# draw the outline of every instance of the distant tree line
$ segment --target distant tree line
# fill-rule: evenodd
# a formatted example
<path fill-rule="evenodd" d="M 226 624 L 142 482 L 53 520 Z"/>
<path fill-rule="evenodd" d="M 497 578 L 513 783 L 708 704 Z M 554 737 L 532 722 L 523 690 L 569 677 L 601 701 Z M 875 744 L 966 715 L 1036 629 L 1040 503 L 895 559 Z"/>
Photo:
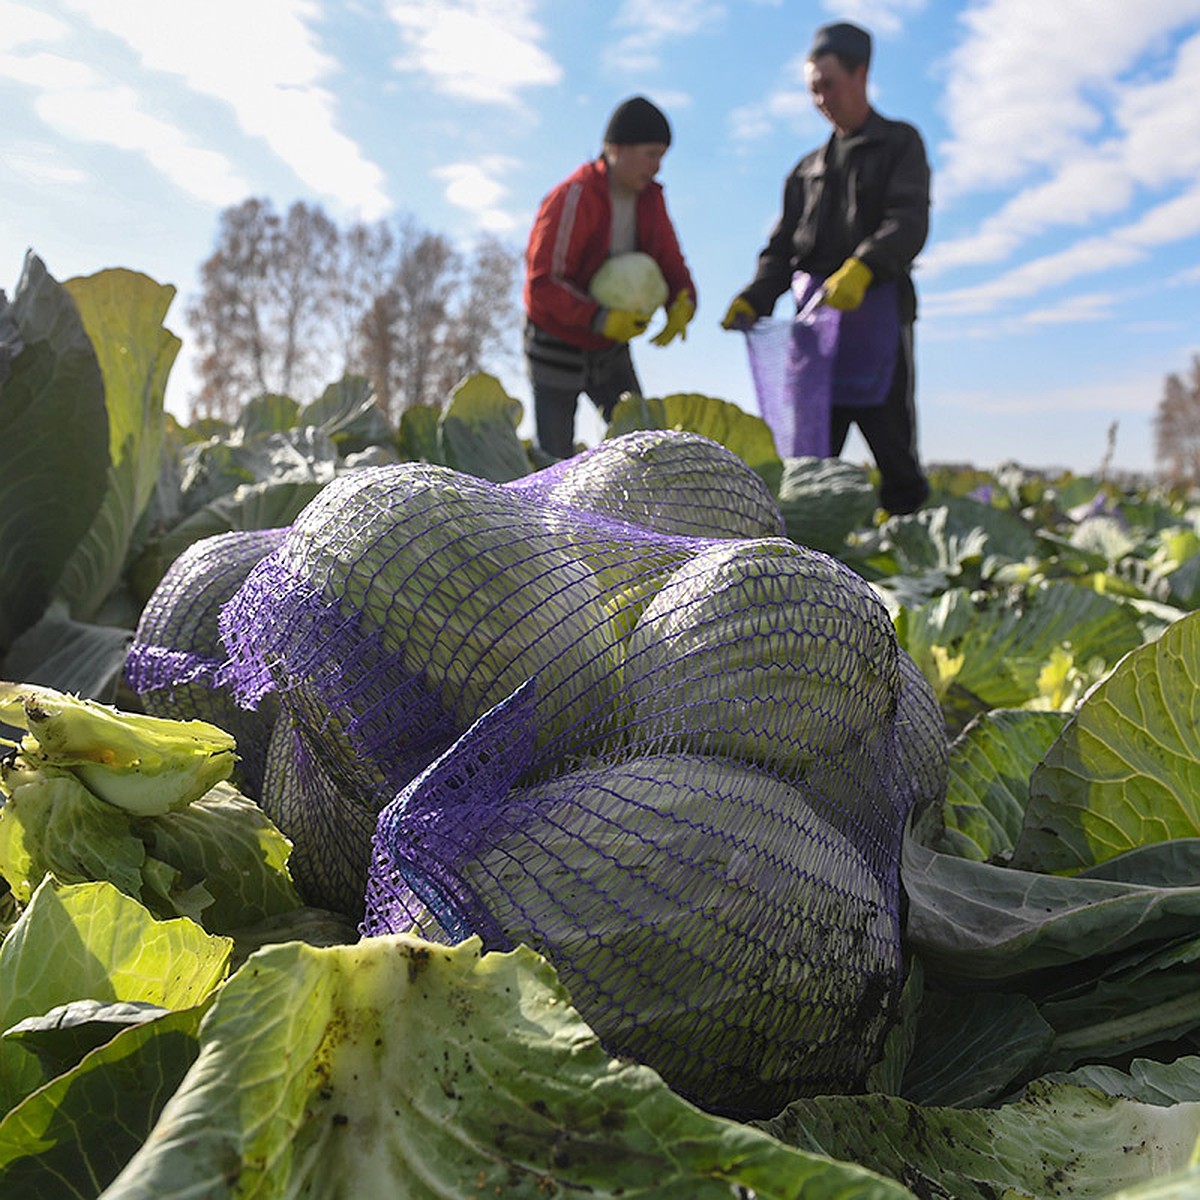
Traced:
<path fill-rule="evenodd" d="M 1193 355 L 1190 375 L 1170 374 L 1165 378 L 1163 395 L 1155 417 L 1155 454 L 1165 480 L 1175 484 L 1200 484 L 1200 355 Z"/>
<path fill-rule="evenodd" d="M 268 200 L 252 198 L 221 212 L 214 251 L 201 267 L 201 289 L 184 314 L 197 349 L 198 392 L 190 400 L 190 416 L 234 420 L 249 399 L 274 392 L 307 402 L 344 373 L 362 374 L 371 380 L 378 405 L 393 423 L 414 404 L 440 406 L 458 381 L 514 352 L 519 309 L 515 292 L 519 254 L 494 236 L 482 236 L 468 255 L 458 251 L 445 236 L 418 228 L 411 219 L 338 227 L 319 206 L 296 202 L 281 216 Z"/>

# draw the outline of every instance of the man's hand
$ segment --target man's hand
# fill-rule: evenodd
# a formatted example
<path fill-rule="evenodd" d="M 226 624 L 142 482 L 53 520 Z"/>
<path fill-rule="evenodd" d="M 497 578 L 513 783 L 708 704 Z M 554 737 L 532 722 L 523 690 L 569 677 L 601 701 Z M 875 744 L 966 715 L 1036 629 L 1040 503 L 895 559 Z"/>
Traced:
<path fill-rule="evenodd" d="M 869 267 L 859 259 L 852 257 L 846 260 L 840 268 L 826 279 L 824 285 L 825 303 L 834 308 L 843 311 L 853 311 L 861 305 L 867 289 L 873 278 L 873 273 Z"/>
<path fill-rule="evenodd" d="M 677 335 L 686 341 L 686 328 L 695 313 L 695 305 L 690 295 L 682 290 L 668 308 L 666 323 L 660 332 L 650 339 L 656 346 L 667 346 Z"/>
<path fill-rule="evenodd" d="M 739 296 L 732 301 L 721 323 L 722 329 L 743 331 L 748 329 L 758 320 L 758 315 L 751 304 L 746 300 Z"/>
<path fill-rule="evenodd" d="M 613 341 L 625 343 L 645 332 L 650 319 L 632 311 L 617 309 L 608 309 L 604 318 L 601 331 L 603 336 Z"/>

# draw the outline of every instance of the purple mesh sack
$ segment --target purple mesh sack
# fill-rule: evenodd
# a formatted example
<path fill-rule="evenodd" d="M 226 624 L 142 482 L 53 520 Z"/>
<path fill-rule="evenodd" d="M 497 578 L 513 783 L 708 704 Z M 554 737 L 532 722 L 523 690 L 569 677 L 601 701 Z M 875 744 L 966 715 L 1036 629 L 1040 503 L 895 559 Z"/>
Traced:
<path fill-rule="evenodd" d="M 541 499 L 538 486 L 502 487 L 436 466 L 410 463 L 351 472 L 332 483 L 301 513 L 276 551 L 259 564 L 227 607 L 222 624 L 237 700 L 248 709 L 274 699 L 288 716 L 293 736 L 279 735 L 263 790 L 262 806 L 296 843 L 304 821 L 325 831 L 319 855 L 297 853 L 293 873 L 304 898 L 355 916 L 362 910 L 370 829 L 379 810 L 478 717 L 534 674 L 543 680 L 546 736 L 574 728 L 579 751 L 608 735 L 601 709 L 618 663 L 617 641 L 638 587 L 682 561 L 689 541 L 656 543 L 657 569 L 641 561 L 634 581 L 620 570 L 629 534 L 624 522 L 611 520 L 614 536 L 579 547 L 573 511 Z M 701 505 L 697 488 L 670 504 L 660 484 L 659 517 L 722 529 L 738 521 L 776 528 L 782 520 L 760 479 L 744 465 L 730 470 L 728 453 L 710 441 L 704 455 L 712 480 Z M 695 460 L 695 438 L 684 438 Z"/>
<path fill-rule="evenodd" d="M 773 434 L 779 454 L 784 457 L 829 457 L 831 452 L 830 413 L 833 365 L 837 336 L 837 313 L 820 310 L 805 320 L 760 319 L 746 333 L 747 351 L 761 415 Z"/>
<path fill-rule="evenodd" d="M 796 1095 L 859 1088 L 891 1021 L 902 977 L 899 935 L 899 844 L 906 813 L 945 786 L 945 745 L 931 691 L 898 649 L 886 609 L 864 581 L 835 560 L 780 538 L 680 538 L 531 496 L 531 487 L 492 489 L 450 474 L 426 479 L 419 535 L 457 543 L 450 556 L 483 579 L 471 599 L 502 586 L 520 627 L 557 647 L 537 664 L 523 638 L 485 637 L 458 676 L 464 681 L 485 657 L 493 674 L 523 655 L 519 681 L 498 701 L 454 710 L 461 733 L 382 809 L 375 836 L 362 930 L 369 935 L 412 930 L 440 941 L 478 935 L 493 949 L 525 942 L 546 954 L 607 1048 L 654 1065 L 679 1092 L 716 1111 L 742 1115 L 772 1113 Z M 369 518 L 405 537 L 414 470 L 377 477 Z M 536 576 L 554 597 L 573 594 L 577 617 L 564 653 L 558 609 L 526 592 L 524 578 Z M 445 589 L 422 603 L 446 621 L 451 597 Z M 426 671 L 426 684 L 452 706 L 442 671 Z M 374 549 L 359 557 L 375 572 L 389 556 Z M 590 571 L 595 593 L 584 586 L 564 558 Z M 350 588 L 368 612 L 372 588 L 363 582 Z M 358 528 L 364 516 L 358 505 L 337 524 Z M 444 524 L 436 535 L 432 515 L 444 493 Z M 472 505 L 491 510 L 483 538 Z M 403 590 L 404 581 L 389 573 L 389 596 Z M 496 569 L 500 559 L 517 563 L 515 575 Z"/>
<path fill-rule="evenodd" d="M 935 697 L 897 644 L 886 608 L 868 585 L 839 561 L 764 532 L 778 527 L 747 468 L 680 471 L 665 468 L 677 437 L 679 461 L 713 452 L 690 437 L 669 434 L 586 455 L 509 485 L 497 485 L 424 463 L 356 470 L 326 486 L 221 608 L 220 626 L 234 698 L 244 707 L 279 704 L 261 801 L 294 842 L 293 872 L 309 900 L 361 915 L 367 936 L 412 930 L 439 941 L 479 936 L 489 949 L 527 943 L 546 955 L 608 1050 L 648 1062 L 678 1091 L 711 1110 L 742 1116 L 771 1114 L 798 1095 L 859 1089 L 894 1016 L 901 981 L 899 847 L 905 817 L 945 789 L 946 747 Z M 749 535 L 728 535 L 749 511 Z"/>
<path fill-rule="evenodd" d="M 896 283 L 889 281 L 870 288 L 858 309 L 845 313 L 822 304 L 823 281 L 804 273 L 797 273 L 791 285 L 797 311 L 793 320 L 760 319 L 746 331 L 747 351 L 761 415 L 774 435 L 778 452 L 785 457 L 831 457 L 831 410 L 833 406 L 870 407 L 885 403 L 894 370 L 900 331 Z"/>

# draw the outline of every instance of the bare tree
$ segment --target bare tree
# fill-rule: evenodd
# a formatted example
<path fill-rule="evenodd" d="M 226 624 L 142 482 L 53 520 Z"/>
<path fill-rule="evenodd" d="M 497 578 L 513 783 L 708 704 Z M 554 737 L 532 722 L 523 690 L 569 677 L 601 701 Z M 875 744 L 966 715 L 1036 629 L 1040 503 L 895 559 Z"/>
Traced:
<path fill-rule="evenodd" d="M 1200 355 L 1193 355 L 1189 379 L 1172 372 L 1164 380 L 1164 391 L 1154 420 L 1156 456 L 1160 464 L 1164 478 L 1171 483 L 1200 483 Z"/>
<path fill-rule="evenodd" d="M 379 221 L 372 224 L 356 223 L 341 236 L 339 248 L 339 268 L 334 300 L 333 321 L 341 360 L 359 370 L 362 365 L 359 353 L 363 336 L 362 327 L 370 318 L 371 310 L 386 292 L 395 270 L 397 247 L 396 237 L 387 222 Z"/>
<path fill-rule="evenodd" d="M 392 416 L 397 417 L 404 408 L 420 405 L 437 405 L 441 404 L 442 344 L 450 318 L 452 298 L 457 285 L 460 259 L 445 237 L 416 230 L 411 226 L 405 229 L 401 244 L 400 260 L 390 289 L 393 297 L 393 345 L 395 352 L 390 367 L 393 395 L 399 403 Z"/>
<path fill-rule="evenodd" d="M 279 386 L 264 389 L 294 396 L 306 386 L 314 398 L 328 378 L 318 380 L 313 388 L 314 374 L 325 374 L 331 346 L 331 316 L 335 303 L 340 262 L 338 256 L 339 230 L 319 207 L 296 202 L 289 208 L 273 265 L 272 282 L 280 337 L 276 378 Z"/>
<path fill-rule="evenodd" d="M 514 282 L 520 259 L 515 252 L 494 236 L 484 236 L 478 242 L 468 269 L 461 307 L 453 329 L 453 340 L 455 367 L 459 375 L 475 373 L 483 368 L 486 359 L 504 354 L 506 336 L 516 324 L 519 314 Z"/>
<path fill-rule="evenodd" d="M 440 407 L 462 377 L 483 369 L 489 359 L 502 357 L 518 316 L 514 284 L 520 257 L 496 238 L 482 238 L 467 260 L 443 236 L 423 231 L 410 222 L 401 226 L 396 265 L 388 290 L 365 311 L 355 368 L 374 381 L 379 405 L 392 420 L 398 420 L 406 408 L 421 405 Z"/>
<path fill-rule="evenodd" d="M 319 207 L 295 203 L 281 219 L 266 200 L 251 199 L 222 213 L 216 249 L 201 268 L 202 292 L 186 313 L 199 349 L 200 394 L 192 400 L 192 415 L 235 419 L 243 404 L 258 394 L 278 392 L 302 401 L 316 397 L 329 382 L 348 371 L 366 375 L 375 387 L 377 405 L 395 422 L 410 405 L 440 406 L 462 376 L 483 369 L 488 357 L 500 355 L 516 323 L 515 279 L 520 257 L 495 238 L 482 239 L 467 259 L 443 236 L 420 229 L 410 218 L 396 224 L 355 224 L 342 233 Z"/>
<path fill-rule="evenodd" d="M 201 388 L 191 405 L 192 414 L 234 420 L 244 403 L 256 395 L 275 392 L 291 395 L 314 371 L 323 370 L 329 354 L 329 323 L 337 267 L 338 230 L 319 208 L 296 202 L 282 219 L 267 200 L 251 199 L 222 212 L 216 250 L 201 266 L 201 292 L 185 313 L 198 348 Z"/>
<path fill-rule="evenodd" d="M 217 250 L 201 266 L 202 294 L 187 309 L 186 316 L 196 340 L 201 391 L 192 401 L 192 415 L 233 419 L 244 402 L 258 387 L 265 358 L 262 310 L 267 306 L 266 264 L 272 256 L 278 220 L 266 202 L 254 198 L 221 213 Z"/>

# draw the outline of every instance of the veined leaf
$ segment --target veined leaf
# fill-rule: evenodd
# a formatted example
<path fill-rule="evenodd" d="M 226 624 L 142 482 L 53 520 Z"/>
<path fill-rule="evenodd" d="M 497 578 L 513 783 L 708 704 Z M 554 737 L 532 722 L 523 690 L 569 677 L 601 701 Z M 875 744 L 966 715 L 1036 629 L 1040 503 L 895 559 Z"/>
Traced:
<path fill-rule="evenodd" d="M 909 948 L 920 955 L 928 971 L 978 985 L 981 981 L 1019 978 L 1035 971 L 1071 965 L 1077 969 L 1081 961 L 1121 953 L 1146 942 L 1193 935 L 1200 917 L 1200 868 L 1200 841 L 1190 840 L 1172 862 L 1148 863 L 1135 880 L 1122 875 L 1067 878 L 1030 872 L 937 853 L 906 837 L 902 873 L 909 906 L 906 933 Z"/>
<path fill-rule="evenodd" d="M 289 396 L 277 393 L 263 393 L 248 401 L 239 415 L 234 432 L 246 439 L 291 430 L 297 425 L 301 407 L 299 403 Z"/>
<path fill-rule="evenodd" d="M 516 431 L 521 417 L 521 403 L 508 395 L 495 376 L 479 373 L 466 378 L 454 390 L 439 423 L 439 434 L 446 464 L 460 471 L 499 483 L 522 477 L 530 473 L 532 466 Z"/>
<path fill-rule="evenodd" d="M 114 269 L 68 281 L 64 286 L 77 304 L 83 325 L 98 353 L 108 416 L 109 471 L 105 499 L 85 538 L 75 549 L 55 589 L 78 620 L 92 618 L 119 579 L 137 522 L 146 506 L 158 476 L 164 434 L 163 399 L 167 377 L 182 342 L 161 324 L 176 290 L 126 269 Z"/>
<path fill-rule="evenodd" d="M 606 435 L 610 437 L 640 429 L 681 429 L 701 434 L 717 442 L 736 454 L 761 476 L 773 495 L 778 493 L 783 475 L 783 462 L 776 449 L 773 436 L 762 418 L 749 413 L 731 402 L 695 393 L 676 393 L 661 398 L 623 397 L 616 407 Z"/>
<path fill-rule="evenodd" d="M 0 947 L 0 1030 L 78 999 L 146 1001 L 176 1010 L 201 1003 L 225 976 L 232 950 L 231 939 L 207 935 L 195 922 L 182 918 L 158 922 L 143 906 L 108 883 L 61 885 L 48 878 L 36 889 L 31 902 Z M 6 1111 L 44 1081 L 36 1055 L 16 1043 L 0 1038 L 0 1111 Z"/>
<path fill-rule="evenodd" d="M 754 1129 L 702 1113 L 671 1093 L 652 1070 L 610 1058 L 571 1005 L 548 963 L 528 949 L 481 955 L 478 938 L 452 948 L 400 936 L 366 939 L 355 946 L 318 949 L 292 942 L 254 954 L 224 987 L 201 1029 L 201 1054 L 145 1144 L 109 1189 L 103 1200 L 180 1200 L 185 1196 L 322 1197 L 326 1200 L 392 1195 L 422 1200 L 453 1196 L 648 1196 L 700 1200 L 752 1193 L 760 1200 L 825 1196 L 848 1200 L 912 1200 L 903 1186 L 850 1165 L 789 1149 Z"/>
<path fill-rule="evenodd" d="M 798 457 L 784 459 L 777 499 L 779 509 L 785 520 L 787 535 L 800 544 L 836 555 L 843 554 L 847 535 L 853 530 L 869 525 L 877 505 L 876 492 L 864 467 L 837 459 Z"/>
<path fill-rule="evenodd" d="M 320 397 L 302 408 L 298 419 L 300 423 L 318 426 L 333 439 L 344 455 L 364 450 L 368 447 L 395 446 L 395 433 L 383 412 L 376 403 L 374 390 L 370 380 L 363 376 L 346 375 L 326 388 Z"/>
<path fill-rule="evenodd" d="M 893 1097 L 824 1097 L 814 1101 L 798 1101 L 763 1127 L 783 1140 L 812 1152 L 853 1155 L 855 1160 L 880 1173 L 909 1182 L 919 1196 L 952 1196 L 959 1200 L 993 1200 L 997 1197 L 1103 1197 L 1120 1188 L 1144 1184 L 1164 1174 L 1185 1170 L 1200 1129 L 1200 1103 L 1182 1103 L 1169 1109 L 1105 1095 L 1075 1085 L 1038 1083 L 1030 1086 L 1020 1101 L 994 1109 L 923 1108 Z"/>
<path fill-rule="evenodd" d="M 73 1196 L 87 1200 L 112 1181 L 150 1133 L 167 1099 L 176 1090 L 198 1053 L 197 1028 L 205 1008 L 199 1006 L 164 1015 L 122 1031 L 87 1055 L 79 1064 L 55 1078 L 17 1105 L 0 1123 L 0 1191 L 34 1200 Z"/>
<path fill-rule="evenodd" d="M 1012 864 L 1035 871 L 1071 872 L 1094 865 L 1139 845 L 1200 834 L 1200 613 L 1177 620 L 1158 640 L 1134 650 L 1088 695 L 1032 777 L 1025 825 L 1014 849 Z"/>
<path fill-rule="evenodd" d="M 916 610 L 903 612 L 896 626 L 902 644 L 943 697 L 953 683 L 992 708 L 1020 708 L 1039 697 L 1041 672 L 1055 647 L 1070 645 L 1076 664 L 1095 658 L 1101 664 L 1113 665 L 1122 655 L 1143 643 L 1135 612 L 1118 600 L 1067 582 L 1050 582 L 979 601 L 963 589 L 950 590 Z M 961 660 L 951 677 L 938 677 L 939 650 L 942 656 Z"/>
<path fill-rule="evenodd" d="M 936 841 L 936 849 L 980 861 L 1006 860 L 1022 827 L 1029 796 L 1029 776 L 1067 720 L 1068 715 L 999 708 L 977 717 L 951 746 L 947 790 L 943 809 L 944 831 Z"/>

